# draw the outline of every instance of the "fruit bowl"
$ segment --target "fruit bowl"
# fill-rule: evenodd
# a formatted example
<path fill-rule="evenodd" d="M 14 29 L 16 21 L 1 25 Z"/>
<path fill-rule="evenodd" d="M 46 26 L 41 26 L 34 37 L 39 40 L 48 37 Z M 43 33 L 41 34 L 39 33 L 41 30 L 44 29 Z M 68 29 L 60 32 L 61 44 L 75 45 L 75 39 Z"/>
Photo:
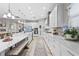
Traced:
<path fill-rule="evenodd" d="M 13 41 L 11 40 L 13 39 L 9 36 L 8 36 L 4 38 L 3 42 Z"/>

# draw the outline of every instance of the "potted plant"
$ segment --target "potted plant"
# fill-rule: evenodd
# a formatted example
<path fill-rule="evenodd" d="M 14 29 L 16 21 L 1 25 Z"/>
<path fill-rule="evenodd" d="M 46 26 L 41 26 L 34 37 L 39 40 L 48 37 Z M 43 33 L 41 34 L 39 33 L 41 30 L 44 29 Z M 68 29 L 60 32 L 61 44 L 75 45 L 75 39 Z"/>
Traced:
<path fill-rule="evenodd" d="M 73 28 L 65 30 L 64 35 L 66 39 L 75 40 L 79 39 L 78 38 L 78 33 L 77 29 Z"/>

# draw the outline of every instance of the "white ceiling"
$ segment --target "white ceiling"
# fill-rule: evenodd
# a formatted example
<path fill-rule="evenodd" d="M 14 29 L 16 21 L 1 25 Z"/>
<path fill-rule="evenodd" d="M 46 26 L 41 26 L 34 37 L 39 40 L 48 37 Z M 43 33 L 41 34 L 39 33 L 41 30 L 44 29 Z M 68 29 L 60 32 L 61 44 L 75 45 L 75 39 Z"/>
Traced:
<path fill-rule="evenodd" d="M 42 18 L 45 18 L 47 15 L 48 11 L 50 11 L 54 8 L 55 4 L 53 3 L 10 3 L 10 8 L 13 15 L 15 16 L 19 16 L 21 20 L 22 19 L 35 20 Z M 7 3 L 0 3 L 0 17 L 1 19 L 4 13 L 8 13 L 8 9 L 9 5 L 8 7 L 9 4 Z"/>

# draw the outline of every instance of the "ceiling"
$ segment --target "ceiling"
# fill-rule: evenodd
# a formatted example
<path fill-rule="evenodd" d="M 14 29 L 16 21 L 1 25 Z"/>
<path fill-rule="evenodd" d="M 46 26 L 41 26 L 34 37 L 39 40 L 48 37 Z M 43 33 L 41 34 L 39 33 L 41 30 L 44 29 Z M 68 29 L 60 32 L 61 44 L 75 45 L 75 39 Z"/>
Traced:
<path fill-rule="evenodd" d="M 18 16 L 19 18 L 19 19 L 32 20 L 37 20 L 42 18 L 46 18 L 48 12 L 52 10 L 54 8 L 55 4 L 53 3 L 10 3 L 10 8 L 11 12 L 14 16 Z M 0 3 L 0 18 L 2 18 L 3 14 L 6 13 L 7 14 L 8 13 L 9 5 L 8 3 Z"/>

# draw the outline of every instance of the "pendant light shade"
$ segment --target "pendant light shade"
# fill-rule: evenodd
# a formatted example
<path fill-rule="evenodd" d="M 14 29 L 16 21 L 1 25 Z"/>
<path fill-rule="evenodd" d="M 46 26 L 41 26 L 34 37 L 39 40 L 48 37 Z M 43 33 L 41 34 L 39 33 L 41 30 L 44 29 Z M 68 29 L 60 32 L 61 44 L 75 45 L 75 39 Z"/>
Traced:
<path fill-rule="evenodd" d="M 6 15 L 9 17 L 11 17 L 11 13 L 10 12 Z"/>
<path fill-rule="evenodd" d="M 3 15 L 3 18 L 8 18 L 15 19 L 15 17 L 12 13 L 10 9 L 12 8 L 10 8 L 10 4 L 9 2 L 8 9 L 8 13 Z"/>
<path fill-rule="evenodd" d="M 12 16 L 12 19 L 15 19 L 15 16 Z"/>
<path fill-rule="evenodd" d="M 4 13 L 3 18 L 7 18 L 7 15 L 5 14 Z"/>

